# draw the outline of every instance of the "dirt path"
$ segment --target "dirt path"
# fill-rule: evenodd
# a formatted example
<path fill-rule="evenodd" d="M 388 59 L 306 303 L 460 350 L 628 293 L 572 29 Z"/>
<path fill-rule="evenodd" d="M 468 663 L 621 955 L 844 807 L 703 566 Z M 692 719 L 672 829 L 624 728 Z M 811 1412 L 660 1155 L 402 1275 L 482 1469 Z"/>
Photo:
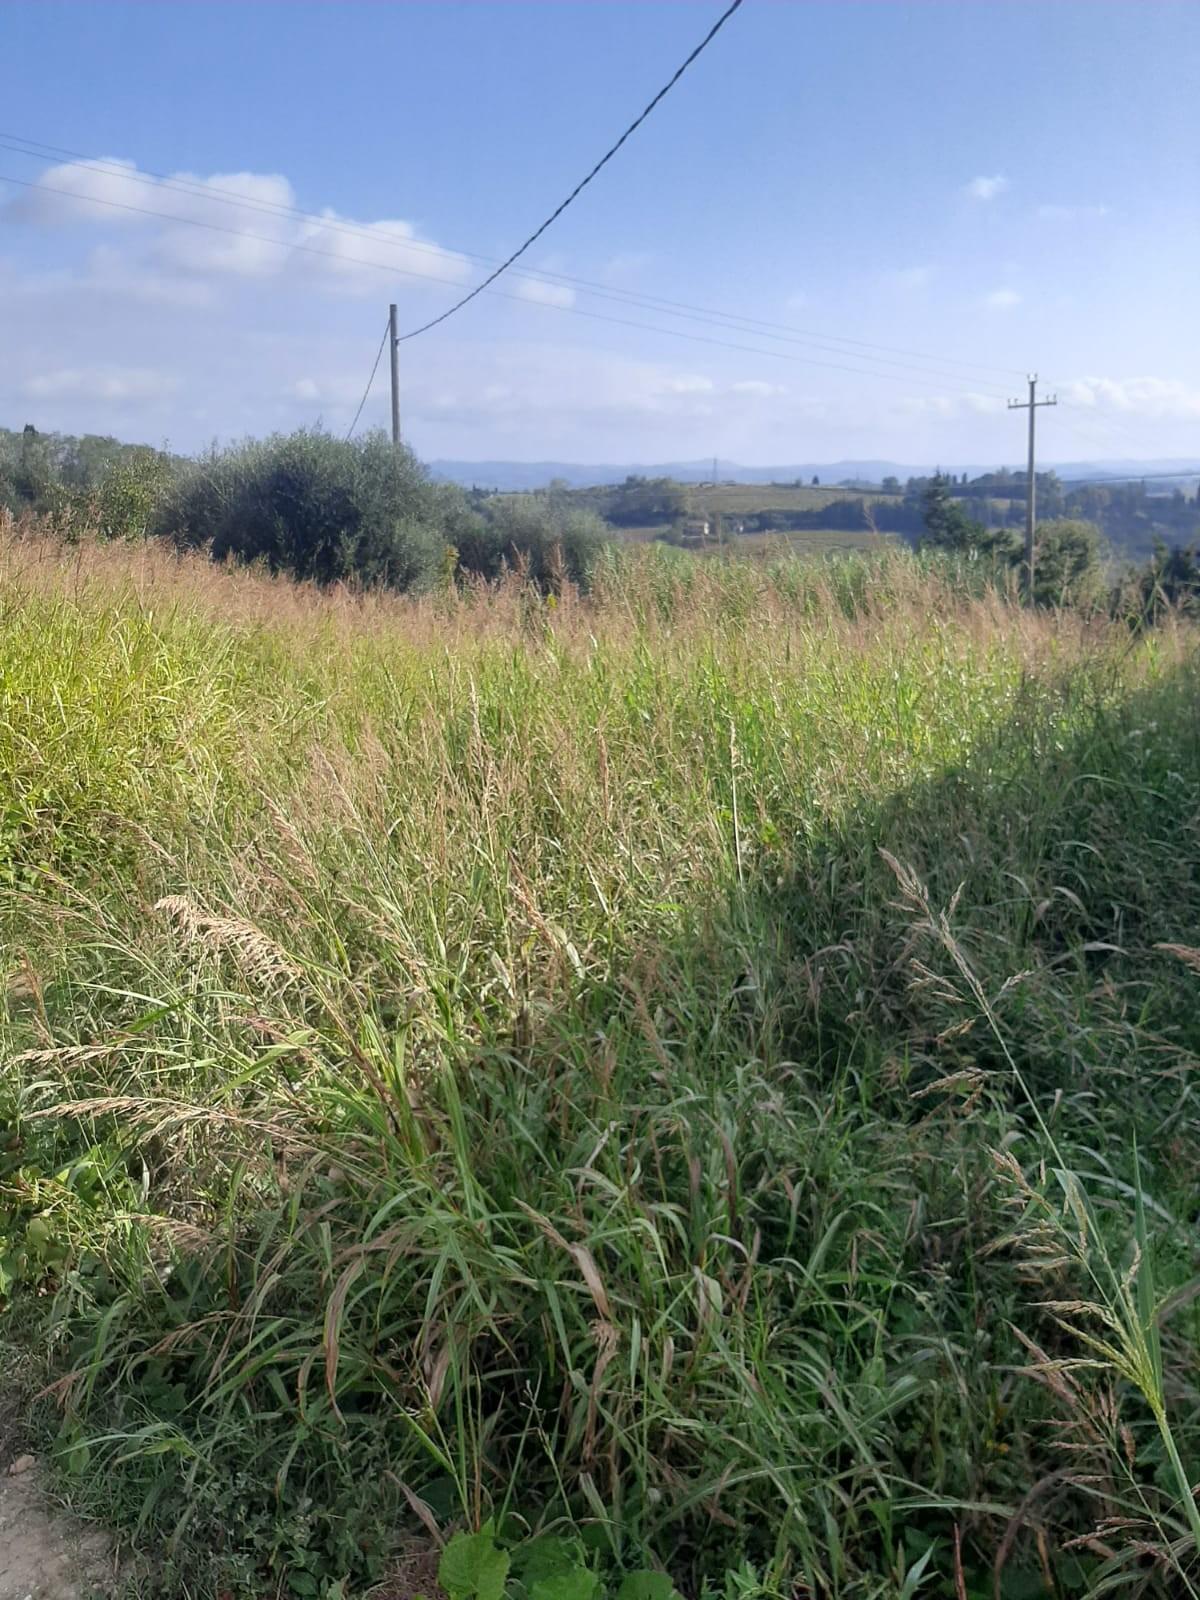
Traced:
<path fill-rule="evenodd" d="M 0 1476 L 0 1600 L 96 1600 L 111 1593 L 115 1585 L 114 1563 L 105 1534 L 47 1503 L 36 1464 L 28 1465 L 30 1458 L 24 1456 Z"/>

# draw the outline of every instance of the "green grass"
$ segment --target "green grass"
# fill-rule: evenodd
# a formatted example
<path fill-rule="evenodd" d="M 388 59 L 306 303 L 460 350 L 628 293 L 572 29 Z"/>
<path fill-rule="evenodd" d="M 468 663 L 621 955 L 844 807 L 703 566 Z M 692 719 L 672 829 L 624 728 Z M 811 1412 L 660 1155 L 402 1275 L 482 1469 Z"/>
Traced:
<path fill-rule="evenodd" d="M 864 527 L 861 532 L 842 529 L 807 529 L 796 531 L 730 535 L 720 544 L 691 548 L 690 553 L 708 556 L 720 555 L 775 560 L 789 556 L 800 557 L 872 553 L 898 543 L 889 536 L 874 533 Z M 618 542 L 625 544 L 648 544 L 659 540 L 668 542 L 674 530 L 666 524 L 655 527 L 621 529 L 617 535 Z"/>
<path fill-rule="evenodd" d="M 823 507 L 836 500 L 859 499 L 869 504 L 882 500 L 896 500 L 897 496 L 833 485 L 781 485 L 721 484 L 711 487 L 688 487 L 689 498 L 696 511 L 716 511 L 729 516 L 748 515 L 773 511 L 782 512 L 809 511 Z"/>
<path fill-rule="evenodd" d="M 660 1565 L 683 1594 L 868 1597 L 1194 1592 L 1200 1447 L 1196 1240 L 1200 745 L 1196 636 L 1170 627 L 1144 639 L 1098 619 L 1030 614 L 899 552 L 824 562 L 696 563 L 671 552 L 631 552 L 604 565 L 587 600 L 505 588 L 407 601 L 323 595 L 136 549 L 0 547 L 0 933 L 2 945 L 0 1218 L 10 1343 L 43 1400 L 31 1413 L 74 1501 L 150 1550 L 163 1595 L 359 1595 L 454 1529 L 480 1533 L 515 1597 L 573 1600 L 537 1589 L 535 1534 L 554 1533 L 604 1580 Z"/>
<path fill-rule="evenodd" d="M 792 556 L 798 557 L 871 553 L 894 545 L 898 542 L 888 536 L 875 533 L 864 527 L 861 531 L 819 528 L 740 535 L 727 542 L 731 554 L 773 558 Z"/>

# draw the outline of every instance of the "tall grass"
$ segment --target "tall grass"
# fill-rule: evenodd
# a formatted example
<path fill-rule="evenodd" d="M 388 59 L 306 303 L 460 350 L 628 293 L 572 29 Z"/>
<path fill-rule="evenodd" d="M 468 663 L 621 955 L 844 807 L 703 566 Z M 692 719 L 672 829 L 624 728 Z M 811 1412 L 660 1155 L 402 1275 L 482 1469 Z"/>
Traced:
<path fill-rule="evenodd" d="M 1168 625 L 1145 641 L 1095 619 L 1025 613 L 952 573 L 896 554 L 841 563 L 720 566 L 646 554 L 602 562 L 587 600 L 508 583 L 409 600 L 306 589 L 148 549 L 58 548 L 11 538 L 0 547 L 0 923 L 7 953 L 0 1092 L 11 1129 L 0 1173 L 3 1283 L 16 1343 L 39 1350 L 59 1464 L 77 1499 L 155 1549 L 164 1593 L 363 1593 L 407 1544 L 494 1521 L 507 1537 L 570 1526 L 605 1570 L 661 1562 L 682 1591 L 837 1596 L 1080 1594 L 1107 1584 L 1173 1595 L 1194 1582 L 1199 1439 L 1195 1265 L 1197 977 L 1187 964 L 1200 914 L 1200 739 L 1194 635 Z"/>

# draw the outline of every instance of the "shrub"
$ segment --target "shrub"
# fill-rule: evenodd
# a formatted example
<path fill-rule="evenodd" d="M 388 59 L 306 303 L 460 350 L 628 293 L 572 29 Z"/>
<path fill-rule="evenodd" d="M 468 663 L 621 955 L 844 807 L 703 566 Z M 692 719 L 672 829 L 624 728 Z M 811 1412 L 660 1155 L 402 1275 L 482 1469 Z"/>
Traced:
<path fill-rule="evenodd" d="M 207 548 L 215 560 L 262 561 L 269 569 L 323 585 L 348 579 L 403 590 L 426 583 L 437 570 L 442 548 L 463 538 L 472 522 L 460 492 L 447 485 L 434 485 L 409 449 L 395 449 L 380 432 L 347 442 L 317 430 L 301 430 L 212 452 L 187 473 L 159 513 L 158 529 L 184 547 Z"/>
<path fill-rule="evenodd" d="M 483 520 L 462 536 L 456 545 L 462 571 L 493 579 L 510 566 L 523 570 L 532 581 L 545 588 L 553 587 L 563 575 L 585 587 L 598 555 L 609 537 L 604 521 L 593 512 L 564 505 L 554 496 L 545 494 L 496 495 L 483 503 Z"/>
<path fill-rule="evenodd" d="M 1157 623 L 1172 609 L 1191 617 L 1200 616 L 1200 545 L 1168 547 L 1160 542 L 1149 560 L 1137 570 L 1132 569 L 1113 597 L 1113 612 L 1129 615 L 1143 623 Z"/>
<path fill-rule="evenodd" d="M 1038 525 L 1034 588 L 1034 597 L 1037 604 L 1056 606 L 1070 604 L 1086 606 L 1100 602 L 1103 586 L 1103 543 L 1100 531 L 1094 523 L 1081 519 L 1062 518 L 1047 521 Z M 1016 553 L 1014 561 L 1023 561 L 1023 553 Z"/>

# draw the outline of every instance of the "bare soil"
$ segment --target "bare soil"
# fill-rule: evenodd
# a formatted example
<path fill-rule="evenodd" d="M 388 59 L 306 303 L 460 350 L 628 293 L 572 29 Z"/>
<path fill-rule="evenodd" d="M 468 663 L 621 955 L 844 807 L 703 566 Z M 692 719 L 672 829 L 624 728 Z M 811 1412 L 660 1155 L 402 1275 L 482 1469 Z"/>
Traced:
<path fill-rule="evenodd" d="M 88 1525 L 48 1502 L 38 1468 L 35 1464 L 13 1475 L 7 1464 L 0 1472 L 0 1600 L 97 1600 L 114 1592 L 118 1574 L 111 1546 L 103 1531 Z M 20 1466 L 29 1458 L 19 1458 L 13 1465 Z"/>

